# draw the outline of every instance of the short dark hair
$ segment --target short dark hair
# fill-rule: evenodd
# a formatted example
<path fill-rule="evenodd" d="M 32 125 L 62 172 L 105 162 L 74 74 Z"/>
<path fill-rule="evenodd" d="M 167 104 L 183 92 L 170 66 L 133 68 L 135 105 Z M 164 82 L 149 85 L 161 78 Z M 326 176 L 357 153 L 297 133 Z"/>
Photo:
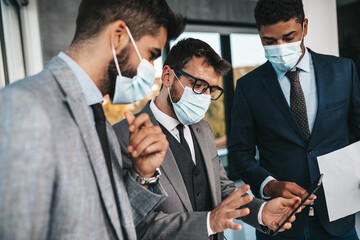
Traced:
<path fill-rule="evenodd" d="M 204 57 L 206 63 L 214 68 L 215 72 L 220 76 L 224 75 L 229 71 L 231 67 L 230 63 L 223 59 L 206 43 L 198 39 L 188 38 L 179 41 L 170 51 L 166 58 L 165 63 L 164 61 L 164 66 L 167 65 L 176 71 L 176 70 L 180 70 L 184 68 L 190 60 L 194 57 Z"/>
<path fill-rule="evenodd" d="M 135 40 L 139 40 L 143 36 L 149 34 L 153 36 L 157 34 L 160 27 L 164 27 L 167 31 L 167 41 L 174 39 L 180 35 L 184 30 L 186 23 L 186 19 L 179 14 L 174 13 L 169 7 L 166 0 L 82 0 L 82 1 L 79 7 L 76 23 L 76 32 L 72 44 L 88 40 L 96 36 L 109 24 L 118 20 L 123 20 L 130 30 Z"/>
<path fill-rule="evenodd" d="M 275 24 L 282 21 L 286 22 L 294 18 L 295 18 L 298 23 L 303 23 L 305 18 L 303 7 L 302 0 L 259 0 L 256 5 L 254 12 L 256 23 L 259 30 L 261 26 Z"/>

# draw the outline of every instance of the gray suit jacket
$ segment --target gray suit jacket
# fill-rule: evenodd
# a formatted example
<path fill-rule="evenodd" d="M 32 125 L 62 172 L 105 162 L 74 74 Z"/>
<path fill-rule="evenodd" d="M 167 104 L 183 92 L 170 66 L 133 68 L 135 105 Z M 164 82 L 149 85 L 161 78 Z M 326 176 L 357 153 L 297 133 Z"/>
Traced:
<path fill-rule="evenodd" d="M 0 91 L 0 239 L 136 239 L 135 226 L 152 210 L 156 208 L 166 195 L 158 184 L 153 193 L 144 189 L 128 175 L 124 176 L 119 144 L 111 125 L 107 123 L 107 131 L 111 154 L 114 177 L 119 201 L 121 216 L 117 212 L 113 193 L 99 139 L 94 125 L 93 118 L 79 85 L 72 72 L 60 58 L 55 57 L 42 72 L 8 86 Z"/>
<path fill-rule="evenodd" d="M 208 239 L 207 226 L 206 222 L 207 218 L 207 212 L 194 212 L 183 180 L 170 146 L 167 152 L 161 168 L 162 175 L 160 179 L 160 183 L 164 188 L 169 196 L 154 212 L 150 213 L 142 223 L 136 228 L 139 239 L 192 239 L 196 240 L 201 239 Z M 235 187 L 234 183 L 228 178 L 220 160 L 217 154 L 213 133 L 207 121 L 203 120 L 198 123 L 190 126 L 199 144 L 205 162 L 209 183 L 211 189 L 212 203 L 214 208 L 234 191 Z M 113 126 L 116 134 L 120 143 L 124 164 L 124 168 L 131 168 L 131 161 L 126 148 L 128 144 L 129 134 L 127 122 L 124 120 Z M 255 198 L 247 207 L 250 207 L 251 214 L 241 219 L 247 223 L 261 230 L 257 217 L 260 206 L 264 201 Z M 148 113 L 154 125 L 159 125 L 154 116 L 151 110 L 148 102 L 144 108 L 137 114 Z M 222 239 L 224 234 L 218 233 L 218 239 Z"/>

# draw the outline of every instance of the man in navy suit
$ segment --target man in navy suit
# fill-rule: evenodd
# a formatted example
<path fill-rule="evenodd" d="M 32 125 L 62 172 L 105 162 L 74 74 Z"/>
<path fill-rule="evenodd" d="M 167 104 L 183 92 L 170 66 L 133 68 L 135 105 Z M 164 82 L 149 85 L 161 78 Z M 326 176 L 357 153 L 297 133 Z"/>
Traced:
<path fill-rule="evenodd" d="M 354 63 L 347 59 L 315 53 L 304 46 L 304 38 L 307 34 L 308 21 L 305 17 L 301 0 L 260 0 L 255 9 L 255 18 L 268 61 L 250 73 L 238 80 L 236 89 L 232 114 L 232 127 L 229 142 L 229 156 L 233 173 L 243 178 L 251 187 L 255 195 L 268 199 L 281 196 L 287 198 L 304 195 L 306 190 L 320 175 L 316 157 L 349 145 L 349 130 L 354 136 L 355 140 L 360 140 L 360 86 Z M 323 188 L 319 189 L 315 203 L 307 207 L 298 215 L 292 229 L 274 237 L 257 232 L 257 239 L 358 239 L 354 226 L 355 221 L 354 214 L 330 223 L 329 221 Z M 260 154 L 260 164 L 255 161 L 256 146 Z"/>

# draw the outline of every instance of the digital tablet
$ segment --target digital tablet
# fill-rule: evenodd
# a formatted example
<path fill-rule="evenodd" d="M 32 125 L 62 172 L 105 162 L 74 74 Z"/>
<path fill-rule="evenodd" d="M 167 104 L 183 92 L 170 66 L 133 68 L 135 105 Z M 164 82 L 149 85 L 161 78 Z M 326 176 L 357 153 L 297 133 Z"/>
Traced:
<path fill-rule="evenodd" d="M 315 182 L 306 190 L 308 194 L 301 202 L 291 213 L 279 226 L 275 232 L 274 230 L 273 236 L 275 236 L 285 224 L 285 223 L 289 221 L 292 216 L 297 212 L 300 207 L 302 207 L 312 194 L 313 194 L 318 190 L 322 183 L 323 174 L 321 174 Z"/>

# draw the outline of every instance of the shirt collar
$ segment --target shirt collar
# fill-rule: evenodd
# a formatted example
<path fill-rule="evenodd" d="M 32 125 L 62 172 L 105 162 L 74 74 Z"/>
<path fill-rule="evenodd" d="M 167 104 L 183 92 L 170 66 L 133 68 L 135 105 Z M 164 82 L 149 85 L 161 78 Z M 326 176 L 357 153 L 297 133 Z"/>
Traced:
<path fill-rule="evenodd" d="M 310 59 L 311 57 L 309 52 L 307 48 L 305 48 L 305 53 L 302 59 L 301 60 L 295 67 L 300 68 L 301 70 L 309 73 L 310 71 Z M 279 69 L 274 65 L 272 64 L 273 67 L 279 80 L 283 79 L 287 71 L 283 71 Z"/>
<path fill-rule="evenodd" d="M 158 108 L 154 102 L 155 98 L 153 98 L 150 103 L 150 108 L 154 116 L 158 122 L 162 125 L 170 132 L 180 123 L 178 120 L 171 117 L 164 113 L 159 109 Z"/>
<path fill-rule="evenodd" d="M 90 78 L 84 71 L 76 62 L 63 52 L 60 52 L 58 55 L 69 67 L 75 76 L 77 80 L 84 95 L 86 101 L 89 106 L 94 104 L 103 102 L 103 95 L 94 83 Z"/>

